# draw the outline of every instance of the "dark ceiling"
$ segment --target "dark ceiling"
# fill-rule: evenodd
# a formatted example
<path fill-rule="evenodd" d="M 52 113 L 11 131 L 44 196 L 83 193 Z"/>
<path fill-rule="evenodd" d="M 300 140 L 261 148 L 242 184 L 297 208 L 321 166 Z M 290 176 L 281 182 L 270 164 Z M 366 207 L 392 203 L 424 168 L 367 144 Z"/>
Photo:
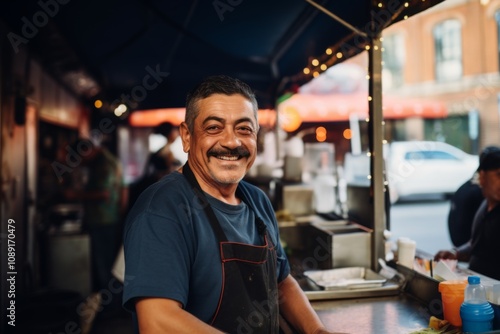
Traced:
<path fill-rule="evenodd" d="M 88 101 L 98 97 L 110 102 L 124 100 L 137 109 L 146 109 L 183 106 L 186 93 L 199 80 L 210 74 L 225 74 L 237 77 L 249 83 L 256 92 L 261 107 L 273 107 L 277 97 L 291 87 L 307 82 L 311 77 L 303 75 L 302 71 L 314 57 L 326 57 L 325 50 L 333 46 L 333 55 L 342 50 L 344 56 L 340 61 L 335 58 L 321 60 L 332 65 L 362 51 L 367 39 L 357 35 L 305 0 L 174 0 L 170 1 L 152 0 L 119 1 L 115 0 L 50 0 L 26 1 L 18 0 L 2 6 L 0 17 L 9 25 L 11 45 L 14 37 L 18 48 L 28 47 L 37 55 L 44 67 L 76 94 Z M 426 9 L 443 0 L 410 0 L 407 7 L 404 0 L 315 0 L 319 4 L 368 35 L 378 32 L 386 26 Z"/>

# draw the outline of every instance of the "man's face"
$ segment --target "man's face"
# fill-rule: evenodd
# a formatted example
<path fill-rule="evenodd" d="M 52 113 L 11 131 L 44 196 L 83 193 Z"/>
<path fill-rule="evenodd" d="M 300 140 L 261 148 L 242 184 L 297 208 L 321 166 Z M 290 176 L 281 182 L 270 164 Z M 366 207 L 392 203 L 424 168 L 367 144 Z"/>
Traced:
<path fill-rule="evenodd" d="M 480 171 L 480 184 L 484 195 L 488 200 L 498 204 L 500 204 L 500 168 L 491 170 L 484 171 Z"/>
<path fill-rule="evenodd" d="M 237 184 L 244 176 L 253 163 L 256 157 L 257 147 L 256 143 L 258 124 L 250 101 L 238 94 L 227 96 L 219 93 L 198 101 L 199 114 L 195 120 L 193 133 L 189 133 L 186 124 L 182 124 L 181 133 L 184 150 L 189 153 L 189 163 L 194 172 L 203 179 L 200 181 L 214 188 Z"/>

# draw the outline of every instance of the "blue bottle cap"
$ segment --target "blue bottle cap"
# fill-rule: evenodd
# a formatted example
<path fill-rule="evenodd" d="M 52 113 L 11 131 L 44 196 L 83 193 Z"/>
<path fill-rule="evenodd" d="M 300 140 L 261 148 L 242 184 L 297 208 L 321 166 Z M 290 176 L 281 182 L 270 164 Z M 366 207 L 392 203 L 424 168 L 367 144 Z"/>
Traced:
<path fill-rule="evenodd" d="M 480 282 L 480 277 L 478 276 L 468 276 L 468 283 L 471 284 L 479 284 Z"/>

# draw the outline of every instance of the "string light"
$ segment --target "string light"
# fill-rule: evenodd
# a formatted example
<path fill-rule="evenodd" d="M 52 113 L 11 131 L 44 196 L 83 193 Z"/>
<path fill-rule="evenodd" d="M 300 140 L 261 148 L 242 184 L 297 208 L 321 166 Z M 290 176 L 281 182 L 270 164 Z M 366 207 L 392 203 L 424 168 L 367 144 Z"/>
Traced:
<path fill-rule="evenodd" d="M 333 47 L 327 47 L 325 50 L 323 55 L 317 58 L 310 59 L 311 63 L 303 69 L 303 73 L 293 77 L 292 80 L 300 81 L 304 79 L 304 76 L 309 78 L 312 77 L 316 78 L 321 73 L 327 71 L 329 67 L 332 67 L 344 59 L 353 56 L 359 52 L 361 47 L 368 51 L 373 47 L 375 50 L 385 52 L 385 48 L 381 45 L 375 45 L 367 44 L 363 46 L 358 43 L 356 43 L 355 47 L 349 47 L 349 45 L 345 48 L 341 45 L 337 45 Z M 378 8 L 385 8 L 388 1 L 377 0 L 374 5 Z M 409 8 L 412 1 L 406 0 L 401 6 L 405 8 Z M 402 19 L 407 20 L 409 15 L 404 15 Z M 486 3 L 491 0 L 479 0 L 483 3 Z M 383 38 L 381 35 L 378 40 L 383 43 Z M 367 75 L 367 81 L 371 78 Z M 384 66 L 383 60 L 380 65 Z M 343 51 L 339 51 L 341 47 Z M 424 3 L 426 0 L 422 0 Z"/>

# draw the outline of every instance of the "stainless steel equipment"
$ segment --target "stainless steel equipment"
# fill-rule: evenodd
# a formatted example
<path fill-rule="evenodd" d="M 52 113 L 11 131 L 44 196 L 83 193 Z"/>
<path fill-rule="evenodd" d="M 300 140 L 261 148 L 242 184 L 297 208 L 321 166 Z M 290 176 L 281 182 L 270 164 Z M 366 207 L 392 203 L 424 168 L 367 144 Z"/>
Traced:
<path fill-rule="evenodd" d="M 311 221 L 303 222 L 292 222 L 280 223 L 279 227 L 281 239 L 285 243 L 290 256 L 294 261 L 298 261 L 303 270 L 327 269 L 346 267 L 370 267 L 371 263 L 371 230 L 363 226 L 343 220 L 333 221 L 324 221 L 316 216 L 312 216 Z"/>

